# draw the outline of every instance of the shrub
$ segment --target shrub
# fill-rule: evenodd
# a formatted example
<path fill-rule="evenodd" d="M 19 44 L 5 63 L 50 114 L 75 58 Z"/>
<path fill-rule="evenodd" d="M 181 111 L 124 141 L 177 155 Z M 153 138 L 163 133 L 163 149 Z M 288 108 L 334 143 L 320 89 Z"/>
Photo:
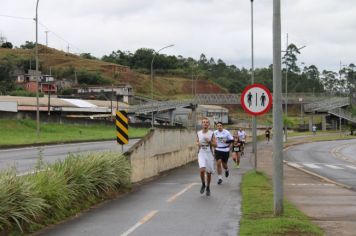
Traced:
<path fill-rule="evenodd" d="M 17 177 L 14 170 L 3 172 L 0 175 L 0 203 L 0 231 L 7 231 L 13 229 L 16 225 L 23 232 L 23 226 L 26 225 L 34 224 L 38 218 L 42 215 L 48 207 L 44 199 L 38 197 L 38 193 L 35 188 L 32 182 L 28 181 L 23 177 Z"/>
<path fill-rule="evenodd" d="M 9 231 L 18 229 L 22 231 L 30 232 L 42 225 L 55 222 L 75 213 L 97 202 L 122 188 L 130 186 L 130 175 L 131 171 L 129 162 L 125 157 L 116 153 L 108 153 L 98 153 L 75 155 L 70 155 L 64 160 L 60 160 L 53 164 L 44 164 L 40 163 L 34 174 L 23 176 L 17 176 L 14 170 L 4 172 L 0 174 L 0 232 L 5 234 Z"/>

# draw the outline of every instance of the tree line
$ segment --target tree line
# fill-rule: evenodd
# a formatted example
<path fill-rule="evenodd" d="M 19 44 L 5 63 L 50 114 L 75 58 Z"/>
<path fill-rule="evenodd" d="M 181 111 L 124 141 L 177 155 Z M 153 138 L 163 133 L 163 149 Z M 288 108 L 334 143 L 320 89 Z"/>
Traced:
<path fill-rule="evenodd" d="M 202 53 L 198 59 L 187 57 L 171 55 L 157 54 L 153 49 L 141 48 L 134 52 L 118 50 L 112 52 L 108 55 L 104 55 L 100 60 L 127 66 L 136 71 L 149 74 L 153 56 L 155 56 L 154 67 L 155 74 L 181 77 L 197 79 L 210 80 L 225 88 L 231 93 L 240 93 L 245 87 L 251 83 L 251 69 L 227 64 L 221 59 L 209 58 Z M 288 78 L 288 92 L 302 92 L 317 93 L 328 92 L 336 94 L 348 94 L 350 90 L 355 92 L 356 88 L 356 68 L 353 63 L 343 67 L 337 72 L 329 70 L 320 71 L 315 65 L 305 65 L 298 66 L 298 55 L 301 53 L 296 45 L 290 44 L 287 49 L 282 58 L 283 68 L 282 73 L 284 86 L 286 75 Z M 29 68 L 29 63 L 27 59 L 10 56 L 0 58 L 0 93 L 4 94 L 15 88 L 14 83 L 10 83 L 13 70 L 20 67 L 24 69 Z M 273 74 L 272 65 L 266 67 L 256 68 L 254 71 L 255 82 L 263 84 L 273 91 Z M 78 74 L 79 83 L 89 84 L 93 84 L 109 83 L 100 74 L 95 73 L 84 72 Z M 35 47 L 34 42 L 27 41 L 19 48 L 31 50 Z M 82 53 L 80 56 L 87 59 L 97 59 L 89 53 Z M 12 44 L 9 41 L 0 45 L 4 48 L 12 48 Z M 66 74 L 65 71 L 58 71 L 57 75 Z"/>
<path fill-rule="evenodd" d="M 154 64 L 155 74 L 182 76 L 188 78 L 192 77 L 202 79 L 207 79 L 215 82 L 223 87 L 227 88 L 230 93 L 240 93 L 245 87 L 251 83 L 251 69 L 245 68 L 239 68 L 234 65 L 228 65 L 221 59 L 208 58 L 205 54 L 201 54 L 197 60 L 190 57 L 186 58 L 180 55 L 179 56 L 160 54 L 156 54 Z M 315 65 L 308 65 L 302 64 L 302 68 L 298 66 L 298 55 L 301 53 L 296 45 L 290 44 L 284 54 L 282 59 L 283 69 L 282 68 L 283 83 L 285 83 L 284 77 L 288 76 L 288 92 L 320 93 L 327 92 L 339 94 L 346 93 L 356 88 L 356 68 L 353 63 L 340 69 L 339 72 L 324 70 L 320 71 Z M 124 65 L 143 73 L 150 73 L 151 62 L 153 57 L 156 52 L 152 49 L 142 48 L 134 52 L 117 50 L 108 55 L 104 55 L 101 59 L 104 61 Z M 273 74 L 272 65 L 267 67 L 257 68 L 254 71 L 255 82 L 263 84 L 273 91 Z"/>

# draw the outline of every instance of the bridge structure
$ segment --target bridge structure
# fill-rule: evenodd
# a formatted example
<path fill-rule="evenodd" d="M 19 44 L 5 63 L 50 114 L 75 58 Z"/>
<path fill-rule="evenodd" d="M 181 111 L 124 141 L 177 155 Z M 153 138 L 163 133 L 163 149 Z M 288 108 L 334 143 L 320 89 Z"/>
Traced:
<path fill-rule="evenodd" d="M 322 115 L 322 130 L 326 130 L 326 116 L 330 115 L 339 118 L 339 127 L 341 128 L 342 119 L 352 123 L 356 123 L 356 117 L 350 112 L 345 109 L 347 107 L 351 104 L 349 97 L 332 97 L 304 105 L 304 112 L 307 114 L 311 114 L 309 121 L 309 130 L 313 124 L 313 115 L 316 114 Z M 338 126 L 334 118 L 334 126 Z"/>
<path fill-rule="evenodd" d="M 183 125 L 182 122 L 174 121 L 174 111 L 181 108 L 185 108 L 192 109 L 192 119 L 196 118 L 196 109 L 198 105 L 240 105 L 240 94 L 196 94 L 194 98 L 190 99 L 178 100 L 156 101 L 151 100 L 144 104 L 129 106 L 128 113 L 144 119 L 153 119 L 168 123 L 172 125 L 176 124 Z M 351 113 L 348 112 L 343 108 L 350 105 L 350 101 L 348 97 L 337 97 L 337 96 L 324 93 L 289 93 L 287 98 L 282 93 L 282 104 L 286 103 L 292 105 L 300 104 L 304 108 L 303 111 L 305 114 L 310 116 L 309 127 L 311 129 L 313 122 L 313 114 L 331 115 L 356 123 L 356 117 L 353 117 Z M 323 130 L 326 126 L 326 116 L 323 116 Z"/>

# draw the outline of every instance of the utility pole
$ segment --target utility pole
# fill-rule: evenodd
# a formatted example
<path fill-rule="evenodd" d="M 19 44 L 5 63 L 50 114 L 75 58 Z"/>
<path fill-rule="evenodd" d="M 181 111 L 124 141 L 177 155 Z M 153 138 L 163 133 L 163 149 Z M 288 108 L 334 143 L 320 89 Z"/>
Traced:
<path fill-rule="evenodd" d="M 69 53 L 70 49 L 69 43 L 67 46 L 67 53 Z"/>
<path fill-rule="evenodd" d="M 254 78 L 254 41 L 253 18 L 253 0 L 251 0 L 251 84 L 253 84 L 255 83 Z M 257 168 L 257 123 L 256 116 L 252 116 L 252 127 L 253 145 L 252 150 L 254 154 L 254 165 L 255 171 Z"/>
<path fill-rule="evenodd" d="M 36 130 L 37 138 L 39 137 L 40 133 L 40 123 L 39 104 L 39 73 L 38 69 L 39 65 L 38 60 L 38 6 L 39 0 L 37 0 L 36 5 L 36 15 L 35 19 L 36 25 L 36 40 L 35 51 L 36 69 L 36 77 L 35 75 L 36 81 Z"/>
<path fill-rule="evenodd" d="M 287 119 L 288 115 L 288 74 L 289 66 L 288 68 L 288 63 L 286 60 L 286 68 L 285 85 L 285 100 L 284 98 L 285 106 L 285 116 Z M 288 133 L 287 121 L 284 125 L 285 131 L 285 142 L 287 142 L 287 138 L 288 136 L 287 131 Z M 288 34 L 287 32 L 286 41 L 286 55 L 288 55 Z"/>
<path fill-rule="evenodd" d="M 274 100 L 273 109 L 273 127 L 274 131 L 273 140 L 273 182 L 274 204 L 274 213 L 277 217 L 283 214 L 283 120 L 280 114 L 283 114 L 282 105 L 282 84 L 281 61 L 281 11 L 280 0 L 273 0 L 273 102 Z"/>
<path fill-rule="evenodd" d="M 50 31 L 45 31 L 46 37 L 46 45 L 48 48 L 48 32 Z"/>
<path fill-rule="evenodd" d="M 111 117 L 113 114 L 113 91 L 114 93 L 113 89 L 114 91 L 113 87 L 113 83 L 111 86 L 111 100 L 110 98 L 111 104 Z"/>
<path fill-rule="evenodd" d="M 51 85 L 53 84 L 49 83 L 48 90 L 48 116 L 50 116 L 50 103 L 51 89 L 52 86 Z"/>

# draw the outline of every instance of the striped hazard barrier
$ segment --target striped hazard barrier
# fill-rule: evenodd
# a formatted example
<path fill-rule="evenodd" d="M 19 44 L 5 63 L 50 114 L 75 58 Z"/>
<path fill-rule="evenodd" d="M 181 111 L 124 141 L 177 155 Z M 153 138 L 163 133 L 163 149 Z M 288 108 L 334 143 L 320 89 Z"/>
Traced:
<path fill-rule="evenodd" d="M 128 121 L 127 112 L 125 111 L 116 111 L 116 130 L 117 142 L 120 144 L 127 144 L 129 140 L 128 135 Z"/>

